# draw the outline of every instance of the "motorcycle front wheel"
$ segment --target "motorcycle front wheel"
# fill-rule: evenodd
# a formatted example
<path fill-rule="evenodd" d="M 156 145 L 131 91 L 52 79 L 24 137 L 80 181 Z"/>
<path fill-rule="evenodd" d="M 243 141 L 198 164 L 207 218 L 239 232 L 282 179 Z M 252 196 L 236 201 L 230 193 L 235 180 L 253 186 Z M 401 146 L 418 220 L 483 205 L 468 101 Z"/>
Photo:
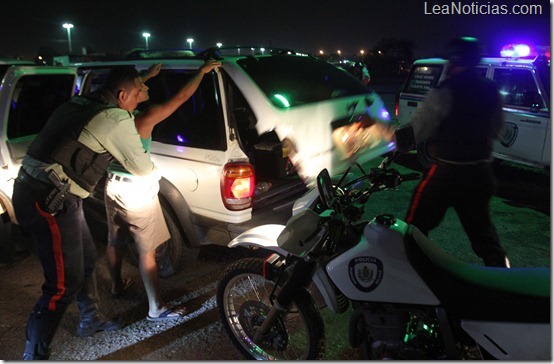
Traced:
<path fill-rule="evenodd" d="M 287 311 L 279 317 L 267 336 L 259 342 L 252 341 L 256 332 L 271 309 L 270 295 L 276 283 L 263 277 L 263 260 L 255 258 L 247 258 L 235 262 L 226 269 L 218 285 L 217 292 L 217 303 L 221 320 L 233 343 L 246 358 L 261 360 L 302 360 L 321 359 L 325 348 L 324 324 L 320 314 L 308 292 L 304 290 L 294 300 Z"/>

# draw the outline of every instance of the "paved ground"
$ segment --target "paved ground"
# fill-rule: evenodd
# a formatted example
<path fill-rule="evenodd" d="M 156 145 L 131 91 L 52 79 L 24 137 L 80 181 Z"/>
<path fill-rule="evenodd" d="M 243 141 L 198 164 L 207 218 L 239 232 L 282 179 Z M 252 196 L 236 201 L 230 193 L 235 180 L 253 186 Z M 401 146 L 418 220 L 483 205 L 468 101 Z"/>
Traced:
<path fill-rule="evenodd" d="M 220 323 L 215 301 L 215 291 L 218 277 L 230 262 L 245 256 L 253 256 L 252 252 L 213 246 L 203 250 L 197 263 L 189 269 L 161 281 L 162 295 L 173 303 L 183 303 L 188 309 L 189 314 L 180 319 L 169 322 L 151 322 L 146 320 L 147 308 L 146 296 L 137 269 L 128 263 L 124 263 L 124 274 L 134 280 L 134 284 L 121 299 L 112 299 L 109 294 L 109 280 L 104 257 L 98 263 L 98 279 L 102 311 L 106 317 L 118 317 L 127 324 L 119 331 L 98 333 L 92 337 L 82 338 L 76 336 L 76 327 L 78 320 L 78 311 L 76 305 L 72 305 L 63 319 L 53 342 L 51 360 L 149 360 L 154 361 L 177 360 L 240 360 L 244 359 L 231 342 Z M 42 272 L 36 256 L 32 255 L 22 260 L 0 269 L 0 360 L 20 360 L 25 341 L 25 328 L 27 319 L 39 294 L 42 281 Z M 349 348 L 346 343 L 347 336 L 340 334 L 329 335 L 329 353 L 333 355 L 332 359 L 361 359 L 360 353 Z M 1 225 L 0 236 L 6 238 L 5 225 Z"/>

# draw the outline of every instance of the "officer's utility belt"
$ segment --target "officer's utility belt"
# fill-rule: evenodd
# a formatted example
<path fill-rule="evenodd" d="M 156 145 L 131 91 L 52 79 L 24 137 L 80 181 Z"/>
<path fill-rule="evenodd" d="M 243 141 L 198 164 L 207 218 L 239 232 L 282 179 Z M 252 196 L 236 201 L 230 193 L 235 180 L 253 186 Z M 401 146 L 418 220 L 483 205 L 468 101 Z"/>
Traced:
<path fill-rule="evenodd" d="M 62 181 L 53 169 L 48 172 L 49 183 L 45 182 L 34 177 L 29 174 L 21 167 L 17 178 L 20 182 L 24 183 L 39 193 L 39 195 L 42 201 L 38 201 L 41 208 L 47 213 L 54 214 L 61 209 L 64 201 L 71 196 L 70 190 L 70 184 L 68 178 Z"/>

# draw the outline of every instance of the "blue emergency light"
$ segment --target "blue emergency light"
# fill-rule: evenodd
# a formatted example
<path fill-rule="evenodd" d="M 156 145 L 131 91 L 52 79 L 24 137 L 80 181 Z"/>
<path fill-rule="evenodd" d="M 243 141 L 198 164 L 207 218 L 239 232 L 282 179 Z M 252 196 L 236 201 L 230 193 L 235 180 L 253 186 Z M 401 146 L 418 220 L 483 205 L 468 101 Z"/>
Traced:
<path fill-rule="evenodd" d="M 503 46 L 500 53 L 501 57 L 512 58 L 520 58 L 529 57 L 531 54 L 531 49 L 528 45 L 522 44 L 509 44 L 504 46 Z"/>

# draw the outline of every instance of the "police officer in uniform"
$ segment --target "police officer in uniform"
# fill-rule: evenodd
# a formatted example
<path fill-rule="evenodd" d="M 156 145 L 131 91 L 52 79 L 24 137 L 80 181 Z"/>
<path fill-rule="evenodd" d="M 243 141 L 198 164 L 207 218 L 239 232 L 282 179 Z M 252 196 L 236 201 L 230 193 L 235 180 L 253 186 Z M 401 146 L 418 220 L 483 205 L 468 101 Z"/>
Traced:
<path fill-rule="evenodd" d="M 425 101 L 407 125 L 396 130 L 395 137 L 398 151 L 406 151 L 412 149 L 419 143 L 426 141 L 435 161 L 414 191 L 406 220 L 417 227 L 426 235 L 440 223 L 449 207 L 453 207 L 456 212 L 476 254 L 483 259 L 485 266 L 502 267 L 509 267 L 509 262 L 490 217 L 489 204 L 496 187 L 496 180 L 491 167 L 493 142 L 500 134 L 504 126 L 502 115 L 502 100 L 497 85 L 492 81 L 478 74 L 475 67 L 481 59 L 480 46 L 476 38 L 464 37 L 451 41 L 448 45 L 447 79 L 434 89 L 430 90 Z"/>
<path fill-rule="evenodd" d="M 108 75 L 104 87 L 96 93 L 74 97 L 56 110 L 30 146 L 14 185 L 13 202 L 16 216 L 20 224 L 33 238 L 45 278 L 41 294 L 28 320 L 26 334 L 26 343 L 23 360 L 49 359 L 50 345 L 64 313 L 71 302 L 77 300 L 80 316 L 77 332 L 78 336 L 88 336 L 103 330 L 115 330 L 121 327 L 120 322 L 104 320 L 99 314 L 95 278 L 96 248 L 85 220 L 82 205 L 83 201 L 92 191 L 105 172 L 110 161 L 114 158 L 134 174 L 144 176 L 158 172 L 143 147 L 135 127 L 132 114 L 146 89 L 136 68 L 124 66 L 112 69 Z"/>

